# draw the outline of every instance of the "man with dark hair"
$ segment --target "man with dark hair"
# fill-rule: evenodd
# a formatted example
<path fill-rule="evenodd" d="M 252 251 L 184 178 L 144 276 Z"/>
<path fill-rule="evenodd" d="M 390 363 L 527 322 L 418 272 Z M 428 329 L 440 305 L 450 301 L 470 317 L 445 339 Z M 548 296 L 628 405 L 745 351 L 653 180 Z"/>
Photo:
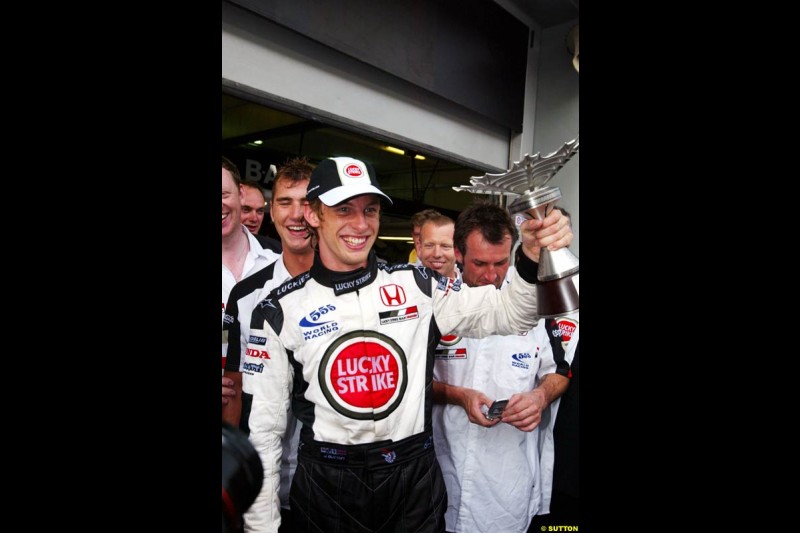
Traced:
<path fill-rule="evenodd" d="M 502 292 L 490 287 L 470 288 L 426 268 L 407 264 L 379 265 L 372 247 L 378 235 L 381 201 L 392 201 L 380 189 L 372 165 L 346 156 L 325 159 L 313 170 L 307 191 L 306 220 L 320 240 L 311 269 L 276 288 L 255 306 L 249 332 L 261 342 L 263 373 L 254 383 L 250 438 L 265 463 L 265 488 L 272 499 L 270 520 L 260 531 L 275 531 L 279 522 L 277 490 L 280 459 L 288 402 L 302 426 L 297 467 L 289 495 L 297 531 L 429 533 L 445 531 L 446 488 L 434 451 L 431 421 L 433 350 L 443 332 L 475 336 L 526 332 L 537 323 L 535 285 L 537 265 L 530 258 L 541 245 L 555 250 L 571 243 L 572 233 L 557 211 L 541 221 L 529 220 L 522 223 L 523 253 L 516 275 Z"/>
<path fill-rule="evenodd" d="M 436 404 L 433 409 L 434 443 L 447 487 L 448 507 L 446 514 L 447 531 L 456 533 L 525 532 L 532 517 L 546 510 L 550 496 L 553 440 L 550 408 L 567 387 L 569 366 L 564 359 L 563 350 L 557 353 L 550 347 L 544 319 L 535 326 L 524 332 L 475 338 L 453 334 L 443 336 L 435 353 L 433 392 Z M 462 266 L 462 281 L 469 287 L 487 286 L 506 291 L 515 274 L 510 262 L 512 245 L 518 239 L 518 232 L 509 214 L 499 206 L 481 202 L 462 210 L 454 226 L 455 255 Z M 509 400 L 499 418 L 486 415 L 494 400 Z"/>

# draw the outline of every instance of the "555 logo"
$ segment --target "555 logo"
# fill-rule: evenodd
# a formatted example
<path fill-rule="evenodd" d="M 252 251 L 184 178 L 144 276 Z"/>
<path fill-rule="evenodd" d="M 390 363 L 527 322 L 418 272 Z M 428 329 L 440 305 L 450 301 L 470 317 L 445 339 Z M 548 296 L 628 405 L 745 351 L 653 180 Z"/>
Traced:
<path fill-rule="evenodd" d="M 329 304 L 320 307 L 306 315 L 300 320 L 299 325 L 303 330 L 303 337 L 305 341 L 315 338 L 320 337 L 339 330 L 338 323 L 329 316 L 330 320 L 324 320 L 325 315 L 336 310 L 335 305 Z"/>
<path fill-rule="evenodd" d="M 302 318 L 300 322 L 300 326 L 305 327 L 316 327 L 331 321 L 329 320 L 320 322 L 320 319 L 327 313 L 336 309 L 335 305 L 329 304 L 319 308 Z"/>

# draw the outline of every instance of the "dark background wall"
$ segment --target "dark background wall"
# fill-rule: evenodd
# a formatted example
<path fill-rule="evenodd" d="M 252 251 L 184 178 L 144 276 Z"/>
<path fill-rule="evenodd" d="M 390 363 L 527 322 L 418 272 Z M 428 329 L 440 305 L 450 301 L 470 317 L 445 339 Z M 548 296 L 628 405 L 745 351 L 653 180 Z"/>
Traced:
<path fill-rule="evenodd" d="M 474 111 L 494 122 L 515 132 L 522 131 L 525 79 L 529 34 L 527 27 L 495 3 L 488 0 L 406 0 L 396 1 L 350 0 L 332 2 L 328 0 L 297 0 L 290 2 L 275 0 L 232 0 L 232 2 L 299 33 Z"/>

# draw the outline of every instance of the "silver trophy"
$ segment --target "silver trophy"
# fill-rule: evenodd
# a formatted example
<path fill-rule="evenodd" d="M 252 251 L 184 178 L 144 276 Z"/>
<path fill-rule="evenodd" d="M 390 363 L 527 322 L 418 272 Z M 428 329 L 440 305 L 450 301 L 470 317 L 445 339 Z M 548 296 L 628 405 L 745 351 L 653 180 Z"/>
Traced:
<path fill-rule="evenodd" d="M 543 157 L 538 153 L 533 156 L 526 154 L 522 160 L 515 162 L 507 172 L 499 174 L 487 174 L 470 178 L 470 184 L 452 188 L 457 191 L 466 191 L 479 194 L 500 194 L 508 198 L 514 198 L 507 207 L 511 215 L 542 220 L 551 212 L 557 200 L 561 198 L 560 188 L 546 185 L 572 156 L 578 151 L 579 141 L 577 137 L 554 152 Z M 577 310 L 579 306 L 578 293 L 571 278 L 580 271 L 578 259 L 567 247 L 552 251 L 542 247 L 539 261 L 537 291 L 537 304 L 539 316 L 553 317 Z"/>

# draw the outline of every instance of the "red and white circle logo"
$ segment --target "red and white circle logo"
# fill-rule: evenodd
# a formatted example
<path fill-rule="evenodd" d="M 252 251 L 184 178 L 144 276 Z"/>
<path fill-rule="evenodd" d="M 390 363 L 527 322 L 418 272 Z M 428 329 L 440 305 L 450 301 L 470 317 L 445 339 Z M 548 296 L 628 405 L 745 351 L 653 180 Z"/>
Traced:
<path fill-rule="evenodd" d="M 559 317 L 555 319 L 558 326 L 558 330 L 560 333 L 562 346 L 565 351 L 571 339 L 571 337 L 577 327 L 577 321 L 568 317 Z"/>
<path fill-rule="evenodd" d="M 448 346 L 453 346 L 461 341 L 461 337 L 450 334 L 451 335 L 443 335 L 439 342 L 441 345 Z"/>
<path fill-rule="evenodd" d="M 359 177 L 363 174 L 362 170 L 358 165 L 354 164 L 350 164 L 345 167 L 344 172 L 347 175 L 351 177 Z"/>
<path fill-rule="evenodd" d="M 334 409 L 345 416 L 356 419 L 370 419 L 379 420 L 385 418 L 398 407 L 407 386 L 407 364 L 404 352 L 396 342 L 389 337 L 373 331 L 357 331 L 348 334 L 339 339 L 327 349 L 320 366 L 318 377 L 322 391 Z"/>

